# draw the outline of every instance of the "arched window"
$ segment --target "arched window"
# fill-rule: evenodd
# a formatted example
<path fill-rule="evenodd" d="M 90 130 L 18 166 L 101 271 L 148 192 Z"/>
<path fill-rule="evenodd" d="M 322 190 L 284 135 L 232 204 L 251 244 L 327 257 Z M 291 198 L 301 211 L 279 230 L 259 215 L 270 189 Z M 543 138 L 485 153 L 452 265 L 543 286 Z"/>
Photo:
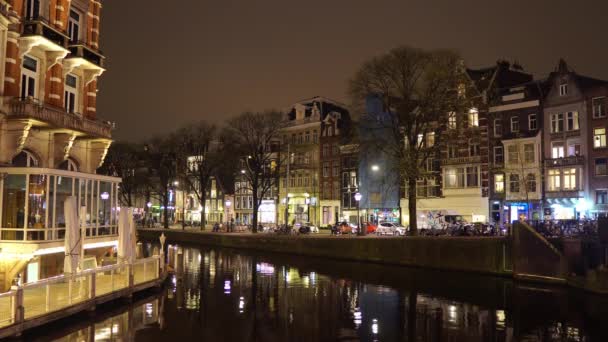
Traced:
<path fill-rule="evenodd" d="M 12 160 L 12 165 L 18 167 L 38 167 L 39 163 L 37 158 L 34 155 L 34 154 L 26 150 L 23 150 L 23 151 L 16 155 Z"/>
<path fill-rule="evenodd" d="M 69 158 L 65 160 L 59 165 L 59 169 L 61 169 L 69 171 L 74 171 L 74 172 L 78 171 L 78 167 L 76 163 L 73 159 Z"/>

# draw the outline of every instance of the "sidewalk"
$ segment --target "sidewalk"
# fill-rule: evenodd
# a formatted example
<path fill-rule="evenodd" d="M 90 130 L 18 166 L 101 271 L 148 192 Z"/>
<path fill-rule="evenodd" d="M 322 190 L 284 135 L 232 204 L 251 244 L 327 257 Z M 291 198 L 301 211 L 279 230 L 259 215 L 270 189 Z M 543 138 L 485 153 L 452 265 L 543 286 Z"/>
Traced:
<path fill-rule="evenodd" d="M 242 231 L 226 232 L 224 226 L 220 232 L 212 232 L 212 225 L 207 225 L 205 230 L 201 230 L 201 226 L 186 226 L 184 227 L 180 224 L 169 225 L 169 231 L 185 231 L 191 233 L 199 233 L 203 234 L 207 233 L 212 234 L 219 234 L 242 235 L 254 235 L 250 230 Z M 331 234 L 330 230 L 323 229 L 318 232 L 320 233 L 305 234 L 312 236 L 330 236 Z M 162 226 L 160 227 L 149 228 L 149 227 L 138 226 L 137 229 L 139 230 L 162 231 L 166 230 Z M 275 236 L 279 234 L 277 234 L 270 232 L 259 232 L 255 235 L 271 235 Z M 301 234 L 292 234 L 295 236 Z"/>

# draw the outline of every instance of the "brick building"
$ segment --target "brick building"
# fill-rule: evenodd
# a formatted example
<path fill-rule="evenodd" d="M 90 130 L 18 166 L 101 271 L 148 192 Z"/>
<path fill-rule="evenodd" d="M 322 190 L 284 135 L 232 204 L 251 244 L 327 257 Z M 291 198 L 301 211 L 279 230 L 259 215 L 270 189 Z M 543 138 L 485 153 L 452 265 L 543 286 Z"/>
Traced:
<path fill-rule="evenodd" d="M 19 267 L 3 258 L 0 262 L 0 290 L 10 283 L 17 273 L 31 281 L 60 273 L 64 252 L 47 254 L 41 251 L 62 246 L 65 229 L 63 202 L 69 196 L 77 196 L 78 206 L 86 206 L 87 241 L 93 241 L 110 244 L 116 242 L 116 213 L 118 186 L 120 179 L 96 175 L 96 169 L 100 166 L 111 143 L 112 124 L 98 119 L 96 109 L 97 79 L 104 71 L 104 58 L 99 49 L 99 29 L 101 0 L 1 0 L 0 5 L 0 95 L 0 174 L 6 175 L 0 179 L 0 238 L 3 252 L 21 255 Z"/>

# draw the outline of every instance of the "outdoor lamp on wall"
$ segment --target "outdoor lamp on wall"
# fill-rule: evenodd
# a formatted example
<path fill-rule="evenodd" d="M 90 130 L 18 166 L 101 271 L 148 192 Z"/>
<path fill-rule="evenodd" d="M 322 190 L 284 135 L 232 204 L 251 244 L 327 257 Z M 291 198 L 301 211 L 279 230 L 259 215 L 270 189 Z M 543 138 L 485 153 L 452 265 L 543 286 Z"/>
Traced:
<path fill-rule="evenodd" d="M 102 200 L 106 200 L 109 199 L 109 195 L 110 196 L 108 192 L 102 192 L 100 196 Z"/>

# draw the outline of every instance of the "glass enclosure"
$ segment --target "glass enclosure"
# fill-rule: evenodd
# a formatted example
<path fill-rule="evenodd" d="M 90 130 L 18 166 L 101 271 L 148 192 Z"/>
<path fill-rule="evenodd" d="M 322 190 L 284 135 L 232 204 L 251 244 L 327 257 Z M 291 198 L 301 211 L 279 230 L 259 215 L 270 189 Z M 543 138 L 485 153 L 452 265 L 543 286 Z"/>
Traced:
<path fill-rule="evenodd" d="M 65 221 L 64 202 L 70 196 L 76 196 L 78 207 L 85 207 L 86 216 L 79 219 L 86 227 L 87 236 L 117 235 L 118 194 L 119 178 L 61 170 L 36 168 L 0 168 L 0 240 L 18 240 L 37 241 L 62 240 L 65 235 Z"/>

